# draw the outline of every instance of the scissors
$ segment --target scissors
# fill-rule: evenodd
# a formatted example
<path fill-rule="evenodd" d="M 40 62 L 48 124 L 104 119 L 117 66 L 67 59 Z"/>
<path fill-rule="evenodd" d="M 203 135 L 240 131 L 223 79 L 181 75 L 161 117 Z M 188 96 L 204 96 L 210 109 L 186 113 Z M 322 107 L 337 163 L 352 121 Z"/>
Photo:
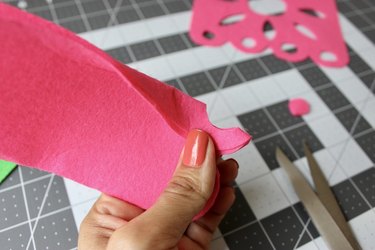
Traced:
<path fill-rule="evenodd" d="M 279 147 L 276 150 L 276 159 L 281 166 L 286 172 L 293 186 L 295 191 L 311 218 L 314 224 L 329 247 L 333 250 L 357 250 L 361 249 L 348 224 L 340 208 L 330 187 L 306 142 L 304 142 L 304 151 L 315 186 L 315 192 L 303 175 Z"/>

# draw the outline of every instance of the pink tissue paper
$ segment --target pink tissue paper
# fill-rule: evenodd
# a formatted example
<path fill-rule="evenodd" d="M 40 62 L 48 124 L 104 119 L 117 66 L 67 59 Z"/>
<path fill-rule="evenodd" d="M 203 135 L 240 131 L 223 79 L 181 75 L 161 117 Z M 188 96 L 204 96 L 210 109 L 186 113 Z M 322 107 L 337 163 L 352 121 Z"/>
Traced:
<path fill-rule="evenodd" d="M 0 2 L 0 76 L 0 159 L 58 174 L 132 203 L 144 209 L 149 208 L 159 196 L 172 176 L 186 137 L 189 131 L 194 128 L 199 128 L 208 132 L 216 144 L 218 156 L 235 152 L 248 143 L 252 137 L 238 128 L 218 129 L 209 122 L 204 104 L 173 88 L 116 61 L 97 48 L 68 31 L 54 24 Z M 219 189 L 219 182 L 216 181 L 215 191 L 201 215 L 212 205 Z"/>
<path fill-rule="evenodd" d="M 343 67 L 350 61 L 339 25 L 336 5 L 334 0 L 319 1 L 315 0 L 267 0 L 259 1 L 237 0 L 194 0 L 193 15 L 190 30 L 190 35 L 195 42 L 202 45 L 219 46 L 227 42 L 231 43 L 239 50 L 250 53 L 258 53 L 268 48 L 272 49 L 275 56 L 289 61 L 296 62 L 311 58 L 316 64 L 332 67 Z M 266 13 L 271 9 L 276 9 L 276 5 L 281 7 L 278 13 Z M 272 30 L 266 33 L 265 28 Z"/>

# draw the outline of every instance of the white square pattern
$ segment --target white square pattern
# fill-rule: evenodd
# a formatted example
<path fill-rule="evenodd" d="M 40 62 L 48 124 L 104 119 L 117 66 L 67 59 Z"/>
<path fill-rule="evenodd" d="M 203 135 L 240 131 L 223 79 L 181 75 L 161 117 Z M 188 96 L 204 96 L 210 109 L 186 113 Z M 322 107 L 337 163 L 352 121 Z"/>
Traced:
<path fill-rule="evenodd" d="M 241 150 L 225 158 L 234 158 L 239 164 L 239 170 L 238 175 L 236 181 L 238 185 L 240 185 L 248 181 L 256 178 L 269 172 L 270 171 L 267 166 L 263 159 L 254 145 L 254 144 L 250 143 L 250 144 Z"/>
<path fill-rule="evenodd" d="M 284 92 L 289 98 L 293 97 L 297 97 L 301 94 L 312 90 L 312 88 L 311 87 L 296 69 L 292 69 L 275 75 L 273 77 L 275 80 L 283 90 Z"/>
<path fill-rule="evenodd" d="M 353 176 L 359 173 L 364 171 L 373 166 L 372 162 L 353 139 L 339 144 L 329 149 L 333 157 L 336 158 L 344 171 L 348 176 Z"/>
<path fill-rule="evenodd" d="M 240 185 L 240 188 L 254 213 L 258 219 L 264 218 L 272 214 L 285 208 L 290 205 L 285 195 L 275 180 L 275 179 L 271 173 L 270 173 L 256 179 Z"/>
<path fill-rule="evenodd" d="M 279 83 L 275 81 L 272 77 L 264 77 L 266 78 L 261 78 L 250 82 L 252 83 L 249 86 L 250 90 L 255 94 L 258 99 L 259 102 L 264 106 L 268 106 L 274 103 L 280 102 L 281 101 L 287 99 L 287 97 L 284 93 L 282 89 L 280 88 Z"/>
<path fill-rule="evenodd" d="M 343 126 L 334 115 L 330 114 L 323 117 L 318 118 L 312 121 L 308 122 L 308 124 L 314 133 L 318 137 L 325 147 L 329 147 L 341 142 L 349 138 L 349 134 Z"/>
<path fill-rule="evenodd" d="M 233 113 L 237 115 L 241 114 L 257 109 L 261 107 L 261 105 L 256 96 L 252 93 L 248 87 L 248 84 L 241 84 L 233 86 L 223 89 L 220 91 L 223 97 L 226 101 L 233 112 Z"/>

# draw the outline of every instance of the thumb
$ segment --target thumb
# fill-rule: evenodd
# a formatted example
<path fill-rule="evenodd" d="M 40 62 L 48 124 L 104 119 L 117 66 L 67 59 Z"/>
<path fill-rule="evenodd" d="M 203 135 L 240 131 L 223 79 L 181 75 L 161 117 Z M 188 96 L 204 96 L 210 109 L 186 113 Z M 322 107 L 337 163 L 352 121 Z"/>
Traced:
<path fill-rule="evenodd" d="M 155 204 L 142 215 L 142 220 L 146 220 L 148 225 L 157 225 L 159 235 L 168 235 L 178 241 L 192 220 L 203 208 L 211 196 L 215 182 L 216 168 L 216 158 L 214 145 L 211 139 L 207 133 L 201 130 L 192 130 L 188 135 L 185 145 L 180 157 L 177 167 L 173 176 L 166 188 Z"/>

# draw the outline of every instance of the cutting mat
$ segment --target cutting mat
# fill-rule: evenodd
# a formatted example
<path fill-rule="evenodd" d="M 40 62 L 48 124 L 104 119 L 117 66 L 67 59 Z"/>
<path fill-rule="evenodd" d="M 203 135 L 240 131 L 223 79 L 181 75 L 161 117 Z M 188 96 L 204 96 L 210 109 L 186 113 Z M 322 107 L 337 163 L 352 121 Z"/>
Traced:
<path fill-rule="evenodd" d="M 345 39 L 350 50 L 350 63 L 347 67 L 336 69 L 319 67 L 310 61 L 291 63 L 279 60 L 268 51 L 255 55 L 241 53 L 229 45 L 216 48 L 201 47 L 191 42 L 187 34 L 191 15 L 191 0 L 42 0 L 12 1 L 7 2 L 66 27 L 128 65 L 167 83 L 206 103 L 211 121 L 220 127 L 240 126 L 254 135 L 254 142 L 233 156 L 240 162 L 240 173 L 236 183 L 237 200 L 216 232 L 211 249 L 328 249 L 295 194 L 285 174 L 276 163 L 274 156 L 275 147 L 280 146 L 306 175 L 308 171 L 301 145 L 302 138 L 308 140 L 331 185 L 350 224 L 363 249 L 375 249 L 375 100 L 374 96 L 375 82 L 375 5 L 368 0 L 339 1 L 340 19 Z M 98 192 L 61 177 L 19 166 L 0 187 L 0 235 L 1 249 L 76 249 L 78 228 L 83 218 L 98 196 Z M 289 115 L 286 102 L 293 97 L 302 97 L 309 101 L 312 107 L 311 113 L 301 118 L 295 118 Z"/>

